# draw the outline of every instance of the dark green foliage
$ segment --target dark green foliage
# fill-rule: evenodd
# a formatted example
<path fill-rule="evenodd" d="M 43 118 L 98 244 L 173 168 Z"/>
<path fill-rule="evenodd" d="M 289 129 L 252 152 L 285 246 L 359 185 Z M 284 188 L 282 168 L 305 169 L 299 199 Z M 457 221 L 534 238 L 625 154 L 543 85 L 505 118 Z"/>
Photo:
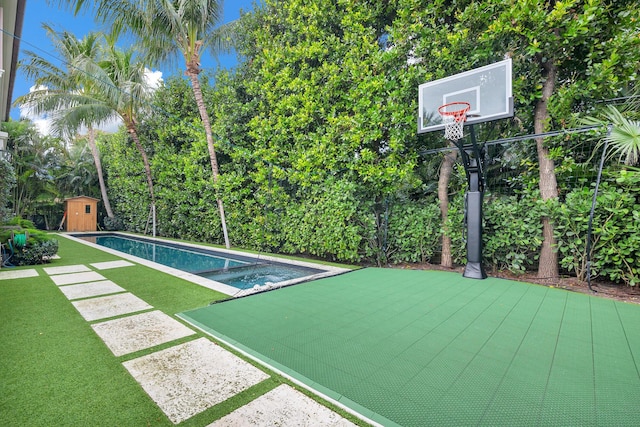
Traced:
<path fill-rule="evenodd" d="M 12 218 L 11 220 L 7 222 L 7 225 L 12 226 L 16 226 L 27 229 L 34 229 L 36 228 L 32 221 L 25 219 L 22 218 L 17 216 L 17 217 Z"/>
<path fill-rule="evenodd" d="M 290 203 L 281 225 L 282 238 L 284 242 L 282 250 L 287 253 L 294 253 L 309 254 L 333 260 L 341 260 L 355 262 L 360 261 L 361 257 L 362 237 L 366 231 L 359 222 L 362 212 L 358 213 L 358 202 L 354 195 L 355 184 L 342 181 L 333 182 L 329 180 L 324 186 L 311 189 L 306 198 L 297 203 Z"/>
<path fill-rule="evenodd" d="M 46 262 L 58 252 L 58 241 L 53 236 L 41 231 L 35 229 L 30 221 L 14 218 L 8 227 L 0 230 L 0 241 L 6 248 L 10 248 L 9 241 L 10 239 L 13 250 L 13 255 L 9 262 L 14 266 L 42 264 Z M 17 236 L 26 234 L 26 244 L 22 245 Z"/>
<path fill-rule="evenodd" d="M 408 200 L 393 205 L 389 221 L 387 251 L 387 258 L 392 263 L 415 262 L 422 263 L 431 262 L 437 249 L 440 236 L 440 213 L 436 200 L 413 201 Z"/>
<path fill-rule="evenodd" d="M 512 56 L 516 118 L 476 126 L 479 142 L 533 131 L 533 113 L 541 95 L 543 79 L 540 63 L 551 60 L 558 66 L 556 90 L 548 102 L 548 130 L 570 127 L 580 115 L 597 107 L 592 101 L 620 95 L 637 73 L 637 32 L 632 31 L 638 12 L 631 2 L 595 1 L 591 3 L 540 2 L 425 2 L 418 0 L 379 2 L 268 0 L 238 21 L 237 51 L 242 59 L 235 70 L 220 71 L 211 79 L 200 80 L 211 117 L 221 174 L 218 184 L 212 184 L 205 136 L 188 81 L 181 76 L 170 77 L 156 93 L 153 110 L 140 122 L 140 133 L 156 185 L 158 234 L 211 243 L 223 243 L 216 198 L 223 199 L 230 240 L 234 246 L 285 253 L 310 255 L 327 259 L 378 264 L 438 261 L 443 227 L 435 197 L 441 156 L 418 154 L 443 145 L 442 134 L 415 135 L 418 84 Z M 584 218 L 590 205 L 589 186 L 595 179 L 593 152 L 598 140 L 589 134 L 573 134 L 544 139 L 558 183 L 559 198 L 542 203 L 537 148 L 534 140 L 491 146 L 488 152 L 487 187 L 484 208 L 484 252 L 487 269 L 522 273 L 537 268 L 542 239 L 541 216 L 554 217 L 562 272 L 583 276 Z M 102 140 L 110 195 L 118 215 L 128 231 L 144 231 L 151 210 L 140 159 L 124 132 Z M 607 238 L 602 234 L 593 256 L 605 263 L 596 267 L 599 275 L 633 285 L 636 236 L 633 205 L 634 186 L 610 182 L 610 188 L 624 203 Z M 452 240 L 453 263 L 465 264 L 465 172 L 457 166 L 449 186 L 450 209 L 446 229 Z M 618 247 L 603 247 L 604 241 L 617 242 Z"/>
<path fill-rule="evenodd" d="M 485 195 L 484 212 L 484 256 L 489 266 L 496 270 L 508 270 L 519 275 L 536 267 L 536 260 L 542 240 L 542 230 L 540 226 L 541 204 L 539 191 L 534 191 L 525 195 L 503 196 Z"/>
<path fill-rule="evenodd" d="M 0 224 L 8 218 L 10 211 L 8 207 L 11 197 L 11 192 L 16 180 L 14 170 L 10 163 L 0 155 L 0 175 L 2 178 L 2 184 L 0 184 Z"/>
<path fill-rule="evenodd" d="M 640 175 L 624 170 L 619 172 L 618 178 L 609 182 L 604 182 L 600 188 L 593 223 L 592 254 L 592 275 L 633 286 L 640 284 L 640 189 Z M 586 272 L 586 245 L 588 221 L 594 189 L 583 188 L 567 195 L 566 202 L 557 207 L 556 220 L 558 227 L 558 249 L 560 253 L 561 266 L 580 279 L 584 279 Z"/>
<path fill-rule="evenodd" d="M 106 217 L 103 219 L 104 225 L 105 230 L 110 231 L 114 231 L 123 230 L 124 228 L 124 224 L 121 218 L 116 216 L 112 218 Z"/>
<path fill-rule="evenodd" d="M 17 266 L 20 265 L 34 265 L 44 263 L 58 252 L 58 243 L 56 239 L 47 240 L 42 242 L 32 241 L 30 239 L 24 248 L 17 249 L 11 261 L 11 263 Z"/>

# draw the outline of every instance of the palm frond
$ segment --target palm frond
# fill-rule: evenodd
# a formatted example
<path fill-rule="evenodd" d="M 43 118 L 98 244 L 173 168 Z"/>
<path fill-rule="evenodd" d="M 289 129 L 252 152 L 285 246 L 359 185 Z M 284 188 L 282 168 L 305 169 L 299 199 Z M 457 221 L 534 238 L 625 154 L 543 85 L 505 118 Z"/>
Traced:
<path fill-rule="evenodd" d="M 590 116 L 582 120 L 583 123 L 589 125 L 600 125 L 605 126 L 612 125 L 611 130 L 604 139 L 610 144 L 612 156 L 615 156 L 626 164 L 631 165 L 637 164 L 640 160 L 640 121 L 630 120 L 615 106 L 608 106 L 601 116 L 597 117 Z"/>

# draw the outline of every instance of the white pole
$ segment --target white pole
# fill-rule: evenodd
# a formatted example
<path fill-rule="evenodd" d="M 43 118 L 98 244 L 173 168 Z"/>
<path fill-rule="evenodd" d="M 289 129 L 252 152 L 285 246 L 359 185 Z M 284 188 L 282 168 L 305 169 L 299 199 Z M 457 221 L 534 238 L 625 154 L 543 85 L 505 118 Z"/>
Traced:
<path fill-rule="evenodd" d="M 152 215 L 153 225 L 152 236 L 155 237 L 156 237 L 156 213 L 155 204 L 152 204 Z"/>

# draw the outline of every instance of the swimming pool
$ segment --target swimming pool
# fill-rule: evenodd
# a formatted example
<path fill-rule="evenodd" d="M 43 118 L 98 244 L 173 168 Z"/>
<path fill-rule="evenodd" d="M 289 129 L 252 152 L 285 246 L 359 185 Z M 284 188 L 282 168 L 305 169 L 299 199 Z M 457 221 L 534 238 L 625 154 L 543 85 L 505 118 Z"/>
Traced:
<path fill-rule="evenodd" d="M 192 274 L 211 281 L 229 286 L 237 290 L 261 290 L 310 279 L 319 274 L 324 276 L 332 268 L 324 269 L 278 261 L 274 261 L 272 257 L 254 256 L 217 250 L 196 245 L 183 245 L 171 242 L 113 233 L 72 234 L 73 237 L 128 255 Z M 217 289 L 229 294 L 223 289 Z"/>

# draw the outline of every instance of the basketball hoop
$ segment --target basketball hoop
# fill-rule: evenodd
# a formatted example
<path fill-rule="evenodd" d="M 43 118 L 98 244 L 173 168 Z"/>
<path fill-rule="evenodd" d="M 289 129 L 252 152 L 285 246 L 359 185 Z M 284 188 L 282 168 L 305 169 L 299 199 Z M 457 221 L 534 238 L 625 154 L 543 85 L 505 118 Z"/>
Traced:
<path fill-rule="evenodd" d="M 457 141 L 463 138 L 463 127 L 466 120 L 466 114 L 470 109 L 470 103 L 466 102 L 452 102 L 441 106 L 437 109 L 442 118 L 442 121 L 445 127 L 445 139 L 452 141 Z"/>

